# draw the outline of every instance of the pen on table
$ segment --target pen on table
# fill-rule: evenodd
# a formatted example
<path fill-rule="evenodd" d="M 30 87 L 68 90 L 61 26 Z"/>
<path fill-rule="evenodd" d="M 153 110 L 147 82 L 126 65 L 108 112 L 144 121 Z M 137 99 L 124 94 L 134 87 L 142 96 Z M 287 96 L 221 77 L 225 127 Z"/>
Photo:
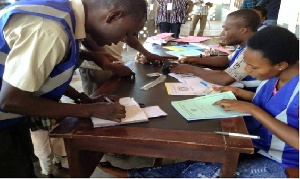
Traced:
<path fill-rule="evenodd" d="M 104 96 L 104 99 L 108 102 L 112 104 L 114 104 L 114 102 L 110 100 L 107 96 Z"/>
<path fill-rule="evenodd" d="M 208 86 L 205 82 L 201 81 L 200 82 L 201 84 L 207 87 L 208 87 Z"/>
<path fill-rule="evenodd" d="M 240 137 L 249 138 L 256 139 L 260 139 L 260 136 L 250 135 L 245 134 L 237 133 L 226 132 L 214 131 L 214 133 L 218 134 L 231 136 Z"/>

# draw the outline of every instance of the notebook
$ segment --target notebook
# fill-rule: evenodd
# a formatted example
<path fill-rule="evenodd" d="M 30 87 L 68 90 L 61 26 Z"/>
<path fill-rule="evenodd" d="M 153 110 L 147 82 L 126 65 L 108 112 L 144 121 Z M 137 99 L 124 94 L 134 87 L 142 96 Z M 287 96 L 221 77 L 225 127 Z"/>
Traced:
<path fill-rule="evenodd" d="M 178 101 L 172 101 L 171 103 L 174 108 L 185 118 L 189 121 L 195 120 L 208 119 L 225 118 L 243 116 L 248 116 L 251 114 L 236 112 L 238 111 L 226 111 L 218 105 L 213 105 L 215 102 L 223 99 L 227 99 L 236 100 L 236 98 L 234 94 L 230 91 L 226 92 L 207 95 L 186 100 Z"/>
<path fill-rule="evenodd" d="M 162 110 L 161 110 L 159 106 L 150 106 L 145 108 L 141 108 L 137 102 L 131 97 L 125 97 L 120 99 L 119 103 L 125 106 L 126 113 L 126 117 L 121 119 L 121 122 L 117 122 L 109 120 L 92 117 L 91 118 L 94 128 L 100 127 L 104 127 L 121 125 L 134 123 L 147 122 L 149 121 L 149 118 L 153 118 L 157 117 L 166 116 L 167 114 Z"/>

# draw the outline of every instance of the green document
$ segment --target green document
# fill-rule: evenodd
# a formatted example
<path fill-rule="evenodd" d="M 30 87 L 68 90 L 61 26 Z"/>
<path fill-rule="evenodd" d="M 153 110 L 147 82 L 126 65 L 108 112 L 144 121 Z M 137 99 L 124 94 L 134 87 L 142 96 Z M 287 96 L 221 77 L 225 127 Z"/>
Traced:
<path fill-rule="evenodd" d="M 189 121 L 193 120 L 210 119 L 221 118 L 225 118 L 241 116 L 248 116 L 250 115 L 246 113 L 242 113 L 235 111 L 226 111 L 222 109 L 219 105 L 212 105 L 217 101 L 219 101 L 223 99 L 227 99 L 236 100 L 236 98 L 234 94 L 230 91 L 226 92 L 214 94 L 198 97 L 191 99 L 179 101 L 172 101 L 171 103 L 174 108 L 185 118 Z"/>

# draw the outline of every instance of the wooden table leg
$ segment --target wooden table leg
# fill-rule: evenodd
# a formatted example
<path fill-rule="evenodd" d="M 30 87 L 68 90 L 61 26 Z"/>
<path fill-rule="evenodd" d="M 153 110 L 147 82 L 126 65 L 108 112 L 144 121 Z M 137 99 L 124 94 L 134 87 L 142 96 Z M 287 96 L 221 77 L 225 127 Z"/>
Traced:
<path fill-rule="evenodd" d="M 103 153 L 92 151 L 77 150 L 75 146 L 73 145 L 72 144 L 72 139 L 64 139 L 67 155 L 69 168 L 70 176 L 71 178 L 76 177 L 83 178 L 87 178 L 91 176 L 103 155 Z"/>
<path fill-rule="evenodd" d="M 220 173 L 220 178 L 225 178 L 225 177 L 229 178 L 233 178 L 235 174 L 237 166 L 239 155 L 239 153 L 235 152 L 226 152 L 225 160 L 223 164 L 222 165 Z"/>

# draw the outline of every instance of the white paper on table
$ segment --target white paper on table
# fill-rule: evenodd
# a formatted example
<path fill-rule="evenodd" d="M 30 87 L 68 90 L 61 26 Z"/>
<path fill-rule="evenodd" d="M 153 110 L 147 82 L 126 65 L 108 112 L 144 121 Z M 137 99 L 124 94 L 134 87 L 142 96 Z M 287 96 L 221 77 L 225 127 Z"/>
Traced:
<path fill-rule="evenodd" d="M 153 118 L 158 117 L 165 116 L 168 114 L 166 113 L 158 106 L 150 106 L 148 107 L 142 108 L 142 109 L 148 118 Z"/>

